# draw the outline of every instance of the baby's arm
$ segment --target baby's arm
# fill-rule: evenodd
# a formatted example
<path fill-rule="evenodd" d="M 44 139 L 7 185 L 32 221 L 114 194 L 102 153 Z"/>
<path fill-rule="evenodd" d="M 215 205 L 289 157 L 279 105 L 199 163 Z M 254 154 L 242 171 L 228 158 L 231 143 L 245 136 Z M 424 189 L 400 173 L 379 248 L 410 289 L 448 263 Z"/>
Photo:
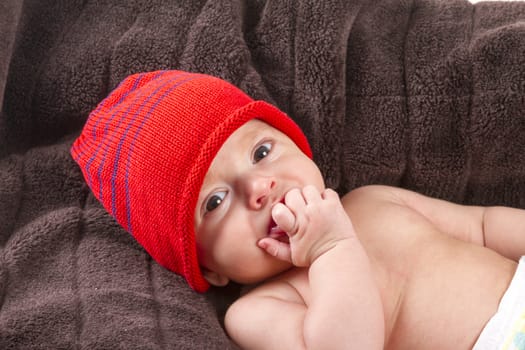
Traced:
<path fill-rule="evenodd" d="M 380 186 L 367 186 L 353 191 L 350 196 L 354 197 L 358 196 L 369 199 L 374 198 L 389 201 L 399 205 L 407 206 L 425 217 L 435 225 L 441 231 L 459 239 L 488 247 L 509 258 L 517 261 L 525 252 L 525 210 L 506 207 L 492 207 L 470 206 L 461 205 L 438 199 L 432 198 L 410 191 L 394 187 Z"/>
<path fill-rule="evenodd" d="M 272 281 L 256 288 L 233 303 L 227 311 L 225 319 L 225 327 L 230 337 L 243 349 L 306 349 L 303 337 L 303 326 L 306 307 L 301 297 L 291 285 L 281 281 Z"/>
<path fill-rule="evenodd" d="M 511 259 L 518 261 L 521 256 L 525 255 L 525 210 L 506 207 L 488 207 L 483 210 L 483 237 L 485 246 L 490 248 Z"/>
<path fill-rule="evenodd" d="M 267 237 L 260 241 L 261 248 L 281 259 L 290 259 L 297 266 L 309 267 L 308 276 L 311 293 L 308 301 L 280 297 L 275 293 L 268 295 L 261 293 L 247 296 L 231 307 L 226 318 L 226 325 L 230 334 L 242 347 L 259 348 L 273 348 L 277 344 L 288 344 L 294 348 L 331 349 L 382 349 L 384 340 L 384 319 L 381 301 L 368 258 L 353 230 L 352 224 L 341 203 L 337 194 L 331 190 L 326 190 L 321 194 L 312 186 L 308 186 L 301 190 L 292 190 L 286 195 L 285 204 L 276 205 L 272 213 L 277 224 L 289 234 L 290 245 Z M 248 310 L 258 315 L 248 316 Z"/>

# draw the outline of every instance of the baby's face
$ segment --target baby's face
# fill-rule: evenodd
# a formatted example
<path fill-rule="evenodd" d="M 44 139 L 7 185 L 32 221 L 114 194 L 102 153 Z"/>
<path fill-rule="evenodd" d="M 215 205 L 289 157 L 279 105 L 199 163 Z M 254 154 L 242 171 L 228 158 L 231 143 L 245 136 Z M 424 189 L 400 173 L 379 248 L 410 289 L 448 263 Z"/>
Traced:
<path fill-rule="evenodd" d="M 199 261 L 206 279 L 213 284 L 221 285 L 230 280 L 245 284 L 256 283 L 286 270 L 291 267 L 290 263 L 279 260 L 267 253 L 257 246 L 257 242 L 268 235 L 273 222 L 271 218 L 271 209 L 274 204 L 282 201 L 286 193 L 293 188 L 301 188 L 309 184 L 316 186 L 320 191 L 324 190 L 324 181 L 318 168 L 313 161 L 304 154 L 288 136 L 260 120 L 251 120 L 234 132 L 223 145 L 211 164 L 203 183 L 195 212 L 195 228 Z"/>

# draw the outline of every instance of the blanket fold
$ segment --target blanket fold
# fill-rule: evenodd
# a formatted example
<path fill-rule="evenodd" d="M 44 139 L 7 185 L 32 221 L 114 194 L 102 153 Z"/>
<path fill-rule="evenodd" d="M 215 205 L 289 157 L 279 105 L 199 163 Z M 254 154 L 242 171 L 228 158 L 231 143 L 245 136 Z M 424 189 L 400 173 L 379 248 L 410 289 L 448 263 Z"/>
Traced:
<path fill-rule="evenodd" d="M 197 1 L 125 0 L 20 1 L 6 0 L 0 6 L 0 181 L 0 349 L 82 348 L 91 349 L 235 349 L 221 326 L 225 308 L 237 295 L 240 288 L 215 289 L 202 296 L 188 289 L 183 279 L 158 266 L 112 219 L 90 193 L 69 153 L 69 147 L 92 109 L 130 73 L 162 69 L 179 69 L 211 74 L 230 81 L 256 99 L 264 99 L 279 106 L 303 127 L 328 186 L 343 193 L 362 185 L 376 183 L 399 186 L 463 204 L 525 206 L 525 2 L 489 2 L 473 5 L 465 0 L 330 0 L 324 1 L 302 0 L 201 0 Z"/>

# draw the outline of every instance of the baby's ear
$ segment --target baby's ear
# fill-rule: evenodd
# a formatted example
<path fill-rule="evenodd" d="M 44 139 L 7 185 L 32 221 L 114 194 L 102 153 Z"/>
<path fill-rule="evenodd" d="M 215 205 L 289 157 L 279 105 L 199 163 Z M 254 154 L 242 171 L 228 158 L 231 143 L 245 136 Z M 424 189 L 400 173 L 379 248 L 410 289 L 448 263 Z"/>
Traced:
<path fill-rule="evenodd" d="M 227 285 L 229 282 L 229 278 L 225 276 L 209 270 L 205 268 L 201 267 L 202 272 L 204 277 L 211 285 L 221 287 Z"/>

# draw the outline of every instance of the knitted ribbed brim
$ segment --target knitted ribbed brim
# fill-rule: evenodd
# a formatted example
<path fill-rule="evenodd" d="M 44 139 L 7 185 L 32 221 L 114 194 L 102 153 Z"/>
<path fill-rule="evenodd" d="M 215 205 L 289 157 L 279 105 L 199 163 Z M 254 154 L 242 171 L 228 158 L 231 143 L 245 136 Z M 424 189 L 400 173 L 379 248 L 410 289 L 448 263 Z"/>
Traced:
<path fill-rule="evenodd" d="M 255 101 L 234 86 L 220 79 L 206 75 L 177 71 L 158 71 L 133 75 L 125 79 L 90 115 L 81 134 L 72 146 L 71 154 L 80 167 L 87 183 L 96 197 L 106 209 L 145 249 L 159 264 L 185 277 L 191 287 L 202 293 L 210 287 L 199 269 L 195 239 L 194 222 L 194 212 L 202 183 L 211 162 L 226 139 L 245 122 L 254 118 L 262 120 L 288 135 L 307 156 L 312 156 L 307 140 L 297 125 L 280 110 L 263 101 Z"/>

